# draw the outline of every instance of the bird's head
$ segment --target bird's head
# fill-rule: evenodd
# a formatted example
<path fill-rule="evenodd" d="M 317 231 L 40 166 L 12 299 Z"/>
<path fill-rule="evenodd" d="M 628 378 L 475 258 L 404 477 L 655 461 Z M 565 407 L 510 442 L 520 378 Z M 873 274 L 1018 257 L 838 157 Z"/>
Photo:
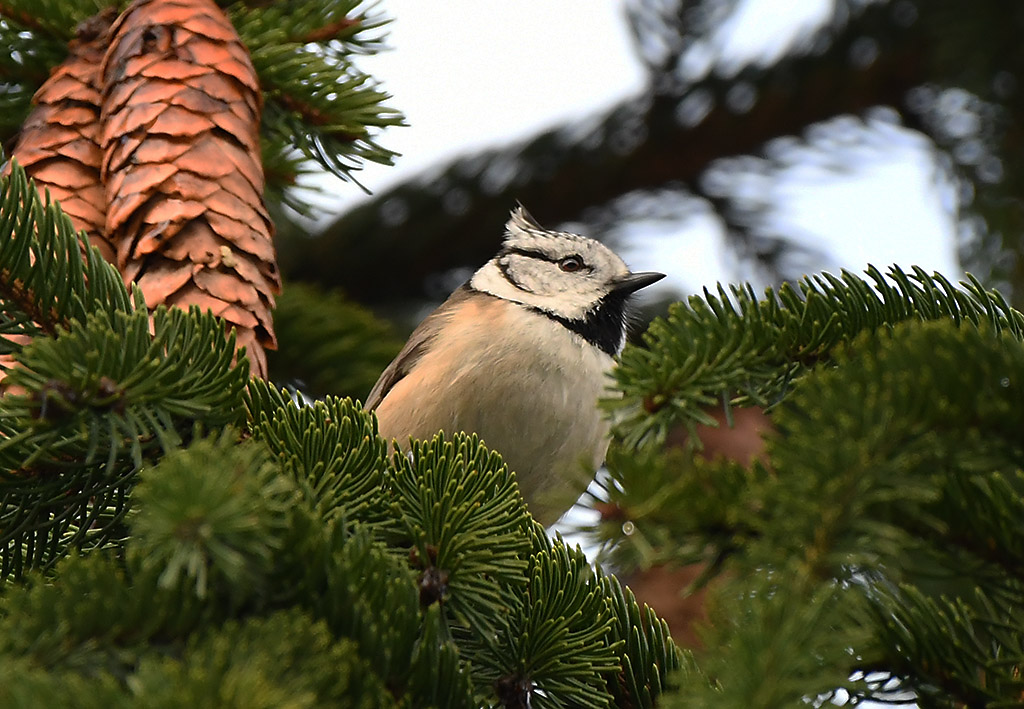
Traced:
<path fill-rule="evenodd" d="M 653 272 L 632 273 L 618 255 L 596 240 L 576 234 L 545 230 L 520 205 L 512 211 L 503 245 L 497 255 L 475 273 L 470 282 L 472 288 L 506 300 L 522 304 L 563 322 L 575 330 L 599 319 L 605 328 L 617 329 L 615 352 L 621 347 L 625 329 L 625 305 L 629 295 L 663 278 L 664 274 Z"/>

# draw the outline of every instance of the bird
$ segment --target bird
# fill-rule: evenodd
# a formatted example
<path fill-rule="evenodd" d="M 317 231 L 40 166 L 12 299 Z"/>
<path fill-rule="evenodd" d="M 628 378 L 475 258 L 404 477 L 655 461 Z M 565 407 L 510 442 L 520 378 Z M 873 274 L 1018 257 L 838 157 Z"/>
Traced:
<path fill-rule="evenodd" d="M 631 272 L 619 255 L 598 241 L 575 233 L 546 230 L 519 204 L 511 211 L 500 250 L 417 326 L 398 355 L 383 372 L 367 397 L 364 408 L 376 413 L 379 435 L 400 445 L 410 439 L 429 440 L 440 431 L 476 433 L 491 450 L 497 450 L 513 472 L 531 515 L 546 527 L 555 522 L 585 488 L 584 466 L 593 474 L 602 464 L 609 444 L 609 424 L 598 407 L 599 398 L 613 396 L 608 375 L 624 345 L 628 326 L 627 305 L 633 293 L 665 277 L 659 272 Z"/>

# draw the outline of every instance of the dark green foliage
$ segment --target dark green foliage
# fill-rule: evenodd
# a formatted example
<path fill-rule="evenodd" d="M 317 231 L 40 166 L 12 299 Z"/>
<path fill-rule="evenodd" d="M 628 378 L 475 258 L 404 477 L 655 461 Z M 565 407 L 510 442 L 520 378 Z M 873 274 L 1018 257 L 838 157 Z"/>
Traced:
<path fill-rule="evenodd" d="M 0 704 L 11 709 L 35 709 L 41 706 L 74 709 L 129 709 L 134 706 L 121 690 L 112 676 L 104 675 L 90 679 L 71 671 L 57 672 L 42 670 L 22 658 L 5 658 L 5 662 L 0 668 Z"/>
<path fill-rule="evenodd" d="M 443 639 L 446 633 L 442 609 L 436 604 L 424 609 L 423 634 L 415 648 L 408 679 L 408 695 L 414 698 L 411 705 L 441 709 L 472 709 L 484 705 L 472 684 L 472 677 L 459 662 L 459 651 L 454 643 Z"/>
<path fill-rule="evenodd" d="M 126 533 L 122 520 L 128 509 L 128 494 L 136 472 L 134 465 L 119 464 L 112 467 L 82 465 L 75 469 L 64 470 L 36 468 L 32 474 L 6 470 L 7 478 L 1 483 L 3 495 L 0 499 L 0 541 L 4 545 L 0 551 L 0 573 L 6 579 L 20 576 L 26 568 L 47 568 L 74 548 L 89 549 L 120 541 Z"/>
<path fill-rule="evenodd" d="M 77 25 L 107 7 L 114 5 L 124 5 L 128 3 L 108 0 L 10 0 L 5 0 L 4 5 L 3 16 L 21 24 L 25 27 L 34 29 L 46 36 L 66 42 L 74 37 Z"/>
<path fill-rule="evenodd" d="M 391 518 L 380 503 L 380 493 L 385 480 L 387 445 L 377 434 L 375 420 L 367 416 L 349 399 L 327 398 L 303 407 L 294 406 L 283 392 L 260 380 L 250 382 L 248 402 L 254 432 L 278 457 L 282 468 L 292 476 L 302 493 L 323 519 L 356 518 L 365 523 L 384 523 Z"/>
<path fill-rule="evenodd" d="M 499 632 L 489 645 L 481 648 L 480 675 L 491 682 L 500 705 L 513 707 L 604 707 L 610 705 L 603 674 L 619 670 L 616 647 L 608 642 L 612 622 L 608 601 L 599 580 L 581 552 L 569 549 L 560 539 L 551 543 L 538 528 L 536 535 L 538 551 L 530 559 L 529 585 L 524 591 L 525 597 L 515 610 L 508 627 Z"/>
<path fill-rule="evenodd" d="M 0 657 L 11 658 L 28 661 L 32 667 L 60 673 L 74 672 L 86 677 L 99 677 L 106 673 L 123 681 L 133 669 L 137 655 L 151 646 L 154 651 L 171 649 L 191 632 L 218 615 L 201 603 L 188 587 L 161 588 L 156 573 L 128 575 L 109 557 L 95 553 L 85 558 L 73 557 L 64 559 L 58 566 L 59 583 L 53 583 L 36 574 L 24 588 L 9 587 L 0 601 Z"/>
<path fill-rule="evenodd" d="M 155 707 L 208 706 L 274 709 L 281 707 L 358 707 L 368 709 L 398 705 L 367 662 L 361 658 L 354 642 L 334 638 L 322 622 L 313 622 L 307 615 L 294 611 L 284 611 L 261 618 L 229 622 L 214 632 L 200 635 L 190 641 L 180 659 L 152 655 L 143 660 L 131 684 L 130 696 L 137 706 Z"/>
<path fill-rule="evenodd" d="M 17 167 L 10 181 L 0 182 L 4 195 L 0 251 L 10 257 L 0 271 L 0 300 L 13 334 L 34 336 L 27 345 L 8 341 L 17 364 L 9 369 L 0 403 L 4 591 L 0 599 L 1 698 L 5 706 L 167 706 L 215 703 L 231 706 L 399 706 L 476 707 L 503 698 L 497 680 L 514 673 L 527 679 L 518 698 L 542 706 L 608 705 L 606 679 L 625 664 L 639 668 L 636 687 L 657 687 L 674 657 L 662 643 L 657 652 L 632 655 L 622 643 L 610 642 L 615 607 L 645 636 L 658 636 L 658 620 L 610 598 L 611 591 L 578 554 L 548 543 L 526 511 L 511 471 L 473 436 L 441 436 L 390 456 L 373 418 L 350 399 L 329 398 L 303 407 L 274 385 L 249 380 L 246 364 L 233 365 L 233 340 L 210 314 L 159 309 L 150 316 L 104 263 L 77 239 L 58 209 L 42 207 Z M 498 637 L 516 649 L 505 658 L 495 656 Z"/>
<path fill-rule="evenodd" d="M 360 7 L 362 0 L 331 2 L 324 0 L 288 0 L 264 6 L 242 2 L 224 3 L 228 15 L 248 49 L 259 77 L 265 101 L 261 131 L 271 153 L 284 153 L 283 145 L 297 151 L 339 177 L 349 179 L 365 160 L 389 164 L 394 154 L 378 146 L 371 137 L 371 129 L 402 124 L 402 115 L 382 104 L 389 97 L 351 63 L 351 53 L 369 53 L 379 49 L 379 29 L 386 21 Z"/>
<path fill-rule="evenodd" d="M 388 326 L 365 309 L 333 292 L 327 292 L 318 287 L 301 283 L 286 283 L 275 307 L 274 321 L 279 343 L 277 351 L 267 351 L 271 379 L 280 383 L 293 385 L 308 396 L 317 397 L 328 395 L 364 400 L 380 374 L 400 350 L 403 343 Z"/>
<path fill-rule="evenodd" d="M 622 586 L 617 579 L 598 569 L 597 574 L 611 605 L 613 623 L 606 642 L 616 649 L 622 666 L 607 675 L 608 687 L 616 706 L 631 705 L 640 708 L 650 709 L 667 687 L 670 673 L 682 671 L 688 674 L 696 674 L 697 670 L 691 656 L 683 654 L 671 639 L 667 624 L 646 604 L 641 608 L 630 589 Z"/>
<path fill-rule="evenodd" d="M 144 310 L 107 316 L 91 316 L 51 339 L 38 338 L 17 355 L 20 366 L 9 372 L 6 383 L 26 393 L 7 396 L 0 409 L 8 435 L 0 445 L 0 460 L 10 468 L 40 464 L 59 466 L 62 461 L 80 455 L 90 464 L 102 455 L 111 466 L 123 448 L 137 466 L 146 452 L 158 446 L 168 450 L 180 442 L 182 429 L 196 419 L 215 426 L 239 421 L 242 410 L 241 394 L 248 378 L 247 359 L 234 367 L 234 337 L 225 335 L 223 323 L 208 313 L 160 308 L 150 318 Z"/>
<path fill-rule="evenodd" d="M 56 706 L 198 706 L 213 703 L 224 706 L 394 706 L 394 701 L 351 641 L 334 638 L 323 624 L 294 609 L 219 625 L 186 584 L 165 591 L 156 574 L 141 574 L 130 580 L 111 563 L 94 556 L 87 560 L 71 559 L 60 565 L 60 585 L 37 583 L 29 591 L 12 593 L 1 602 L 4 616 L 0 623 L 0 653 L 3 669 L 20 669 L 30 679 L 27 688 L 22 681 L 5 682 L 0 691 L 4 706 L 38 706 L 45 697 L 55 697 Z"/>
<path fill-rule="evenodd" d="M 816 573 L 841 578 L 860 568 L 873 576 L 871 600 L 895 616 L 884 620 L 890 645 L 882 645 L 883 661 L 909 675 L 905 683 L 926 698 L 959 697 L 966 702 L 994 702 L 1021 694 L 1024 627 L 1016 611 L 1024 601 L 1020 543 L 1024 505 L 1021 388 L 1024 384 L 1024 346 L 1012 335 L 936 323 L 898 329 L 891 335 L 861 338 L 835 369 L 809 379 L 779 416 L 783 437 L 772 449 L 772 459 L 807 486 L 794 495 L 780 488 L 765 498 L 774 516 L 793 520 L 786 529 L 774 522 L 758 546 L 779 545 L 785 536 L 794 547 L 802 544 L 807 563 Z M 830 447 L 809 443 L 822 425 L 811 412 L 813 402 L 829 402 Z M 825 511 L 815 524 L 806 511 L 797 518 L 800 497 L 825 503 Z M 898 625 L 914 628 L 913 639 L 899 638 Z M 887 417 L 884 412 L 902 412 L 901 418 Z"/>
<path fill-rule="evenodd" d="M 71 547 L 96 547 L 125 534 L 122 520 L 135 470 L 144 462 L 188 439 L 196 422 L 215 427 L 243 420 L 242 391 L 248 378 L 246 363 L 233 367 L 234 347 L 221 322 L 208 314 L 160 309 L 150 317 L 137 290 L 132 299 L 115 269 L 75 234 L 68 219 L 54 206 L 45 206 L 18 166 L 0 187 L 0 352 L 13 353 L 19 366 L 8 369 L 3 384 L 11 390 L 0 401 L 0 576 L 19 575 L 24 566 L 49 565 Z M 25 336 L 35 337 L 27 346 L 22 343 Z"/>
<path fill-rule="evenodd" d="M 229 430 L 169 454 L 139 477 L 122 562 L 103 552 L 63 560 L 53 568 L 54 580 L 32 575 L 25 587 L 10 586 L 0 600 L 0 664 L 9 656 L 40 682 L 35 697 L 61 696 L 57 677 L 115 698 L 157 706 L 209 696 L 240 707 L 262 695 L 273 705 L 287 691 L 328 706 L 365 702 L 367 706 L 389 705 L 396 698 L 407 706 L 474 707 L 499 695 L 497 679 L 473 667 L 494 666 L 525 677 L 535 706 L 607 706 L 604 677 L 619 671 L 622 643 L 608 643 L 613 617 L 608 587 L 580 555 L 534 531 L 513 487 L 500 487 L 516 509 L 515 534 L 499 531 L 508 523 L 468 524 L 473 540 L 458 535 L 437 539 L 436 563 L 449 565 L 450 587 L 430 598 L 413 548 L 387 524 L 358 522 L 367 506 L 355 506 L 351 522 L 340 506 L 320 516 L 316 500 L 299 496 L 288 458 L 273 456 L 260 440 L 238 444 Z M 513 481 L 499 459 L 470 437 L 457 436 L 452 442 L 439 438 L 418 450 L 404 475 L 421 491 L 437 469 L 451 509 L 478 516 L 491 502 L 476 488 L 449 485 L 468 465 L 479 465 L 484 490 Z M 386 484 L 379 491 L 375 504 L 399 513 L 409 505 Z M 656 686 L 666 667 L 655 665 L 639 681 Z M 646 636 L 658 633 L 653 615 L 636 628 Z M 417 529 L 420 509 L 411 508 L 405 521 L 407 531 Z M 642 617 L 633 602 L 622 609 L 631 620 Z M 506 548 L 531 556 L 529 564 L 519 562 Z M 638 666 L 652 659 L 648 654 L 628 657 Z M 497 653 L 503 643 L 513 643 L 513 654 Z M 461 521 L 457 513 L 447 525 L 458 532 Z M 485 564 L 486 551 L 492 551 L 493 569 Z"/>
<path fill-rule="evenodd" d="M 782 326 L 760 340 L 762 347 L 738 346 L 744 357 L 717 356 L 709 343 L 719 330 L 764 332 L 767 311 L 774 327 L 791 317 L 771 303 L 746 303 L 742 311 L 694 300 L 652 331 L 655 355 L 634 356 L 624 382 L 651 381 L 674 368 L 705 374 L 674 383 L 683 394 L 671 399 L 675 420 L 696 420 L 713 397 L 700 398 L 692 381 L 720 381 L 775 401 L 766 460 L 746 468 L 729 461 L 701 462 L 682 450 L 663 452 L 650 445 L 632 456 L 622 449 L 609 460 L 613 478 L 605 488 L 621 514 L 596 528 L 622 563 L 706 562 L 704 581 L 726 571 L 716 583 L 713 619 L 700 669 L 719 681 L 712 686 L 698 674 L 685 674 L 673 706 L 768 707 L 795 705 L 808 696 L 830 696 L 841 688 L 856 697 L 892 698 L 912 690 L 925 706 L 1009 706 L 1021 696 L 1020 666 L 1024 665 L 1024 629 L 1017 611 L 1024 602 L 1020 519 L 1024 519 L 1024 411 L 1020 407 L 1024 360 L 1019 314 L 974 284 L 921 299 L 921 289 L 886 293 L 889 306 L 867 297 L 858 313 L 852 307 L 859 285 L 850 278 L 827 302 L 843 317 L 829 334 L 824 317 L 792 318 L 792 338 Z M 690 352 L 682 347 L 683 332 L 699 338 L 697 320 L 712 334 Z M 812 358 L 781 357 L 782 343 Z M 642 415 L 657 419 L 663 411 L 652 406 Z"/>
<path fill-rule="evenodd" d="M 429 443 L 413 442 L 410 459 L 402 453 L 394 453 L 392 486 L 395 494 L 394 513 L 411 548 L 410 563 L 420 571 L 420 598 L 425 606 L 439 601 L 457 624 L 488 636 L 495 632 L 495 618 L 509 612 L 525 589 L 531 541 L 529 532 L 533 523 L 518 492 L 514 477 L 497 454 L 486 449 L 476 436 L 458 435 L 449 443 L 442 434 Z"/>
<path fill-rule="evenodd" d="M 0 183 L 0 328 L 0 354 L 19 351 L 19 342 L 10 336 L 19 335 L 56 334 L 58 327 L 68 327 L 73 320 L 82 323 L 90 313 L 113 322 L 118 313 L 129 313 L 137 308 L 146 311 L 140 291 L 129 294 L 117 270 L 76 235 L 70 222 L 55 205 L 45 204 L 27 180 L 23 171 L 15 165 L 11 175 Z"/>
<path fill-rule="evenodd" d="M 857 664 L 853 653 L 861 652 L 869 640 L 855 593 L 836 584 L 810 582 L 795 573 L 776 580 L 767 574 L 759 574 L 722 590 L 732 597 L 728 610 L 714 617 L 715 631 L 709 638 L 709 647 L 715 648 L 700 660 L 701 670 L 718 681 L 711 683 L 699 675 L 690 675 L 665 702 L 665 706 L 682 708 L 755 707 L 763 708 L 800 706 L 807 697 L 827 696 L 841 686 L 855 689 L 847 679 L 851 665 Z"/>
<path fill-rule="evenodd" d="M 627 348 L 615 376 L 624 398 L 607 402 L 618 434 L 629 447 L 661 442 L 672 426 L 714 422 L 704 409 L 720 405 L 769 405 L 775 402 L 807 368 L 829 358 L 834 348 L 860 333 L 888 327 L 906 320 L 950 319 L 954 322 L 987 323 L 997 331 L 1005 329 L 1019 338 L 1024 336 L 1024 318 L 995 291 L 987 291 L 975 280 L 958 289 L 938 273 L 932 276 L 915 267 L 912 276 L 893 266 L 887 279 L 875 267 L 868 267 L 870 283 L 844 270 L 841 279 L 826 273 L 800 282 L 798 291 L 788 284 L 758 300 L 750 287 L 726 289 L 720 286 L 717 295 L 710 292 L 673 305 L 667 318 L 654 321 L 644 337 L 645 348 Z"/>
<path fill-rule="evenodd" d="M 1001 550 L 995 559 L 1011 568 L 1021 563 L 1019 538 L 1006 522 L 1024 513 L 1024 499 L 1016 466 L 1024 461 L 1024 411 L 1018 406 L 1024 385 L 1024 347 L 1016 337 L 946 322 L 896 328 L 893 333 L 865 335 L 840 357 L 836 369 L 824 369 L 800 384 L 778 413 L 779 438 L 769 446 L 773 462 L 793 473 L 785 491 L 765 496 L 766 511 L 789 524 L 759 531 L 764 544 L 813 554 L 817 571 L 834 574 L 841 565 L 890 565 L 905 557 L 913 536 L 946 536 L 954 560 L 956 548 L 987 556 L 986 547 Z M 836 503 L 826 517 L 805 527 L 807 513 L 799 508 L 800 497 Z M 804 546 L 820 533 L 824 523 L 838 531 L 821 540 L 820 553 Z M 831 445 L 821 446 L 809 433 L 826 427 Z M 869 552 L 857 542 L 860 537 L 878 536 Z M 987 513 L 968 523 L 967 511 Z M 901 412 L 906 416 L 895 421 L 884 412 Z M 804 486 L 799 497 L 790 494 L 797 485 Z M 989 511 L 999 516 L 985 520 Z"/>
<path fill-rule="evenodd" d="M 204 600 L 212 588 L 230 592 L 234 603 L 239 605 L 265 589 L 274 558 L 282 550 L 291 510 L 297 498 L 294 482 L 279 474 L 265 447 L 251 442 L 238 444 L 235 433 L 229 429 L 216 439 L 199 440 L 187 449 L 172 451 L 154 468 L 143 470 L 133 496 L 136 509 L 129 519 L 132 530 L 129 559 L 141 568 L 159 573 L 159 587 L 189 586 L 197 597 Z"/>
<path fill-rule="evenodd" d="M 613 508 L 623 511 L 600 519 L 590 528 L 602 546 L 600 555 L 615 568 L 643 568 L 665 564 L 687 564 L 710 559 L 714 566 L 752 535 L 749 518 L 751 511 L 733 502 L 746 490 L 757 483 L 764 470 L 756 466 L 749 468 L 733 462 L 721 460 L 711 464 L 694 457 L 693 452 L 671 448 L 629 451 L 614 445 L 609 452 L 606 464 L 612 475 L 610 479 L 600 479 L 596 491 L 587 496 L 591 504 L 610 502 Z"/>
<path fill-rule="evenodd" d="M 375 671 L 391 685 L 401 689 L 407 680 L 418 641 L 421 622 L 415 574 L 402 559 L 376 539 L 362 526 L 349 532 L 335 522 L 322 531 L 325 553 L 316 565 L 306 571 L 309 598 L 305 601 L 314 608 L 318 616 L 324 617 L 335 635 L 356 639 L 366 656 L 373 659 Z"/>

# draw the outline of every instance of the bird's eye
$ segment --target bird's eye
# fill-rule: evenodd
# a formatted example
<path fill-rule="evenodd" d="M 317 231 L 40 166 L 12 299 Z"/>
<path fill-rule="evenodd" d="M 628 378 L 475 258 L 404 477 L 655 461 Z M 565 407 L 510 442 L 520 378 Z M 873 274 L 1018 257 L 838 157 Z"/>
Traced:
<path fill-rule="evenodd" d="M 561 270 L 565 272 L 576 272 L 583 268 L 584 262 L 577 256 L 569 256 L 558 261 L 558 265 Z"/>

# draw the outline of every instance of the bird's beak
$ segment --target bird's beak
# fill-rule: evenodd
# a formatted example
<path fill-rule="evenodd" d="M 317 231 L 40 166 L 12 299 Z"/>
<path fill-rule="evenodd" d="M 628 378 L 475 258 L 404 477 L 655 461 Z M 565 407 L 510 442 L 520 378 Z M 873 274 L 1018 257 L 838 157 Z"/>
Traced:
<path fill-rule="evenodd" d="M 637 272 L 635 273 L 630 273 L 623 277 L 616 280 L 613 284 L 613 291 L 629 294 L 646 287 L 664 278 L 665 274 L 657 272 Z"/>

